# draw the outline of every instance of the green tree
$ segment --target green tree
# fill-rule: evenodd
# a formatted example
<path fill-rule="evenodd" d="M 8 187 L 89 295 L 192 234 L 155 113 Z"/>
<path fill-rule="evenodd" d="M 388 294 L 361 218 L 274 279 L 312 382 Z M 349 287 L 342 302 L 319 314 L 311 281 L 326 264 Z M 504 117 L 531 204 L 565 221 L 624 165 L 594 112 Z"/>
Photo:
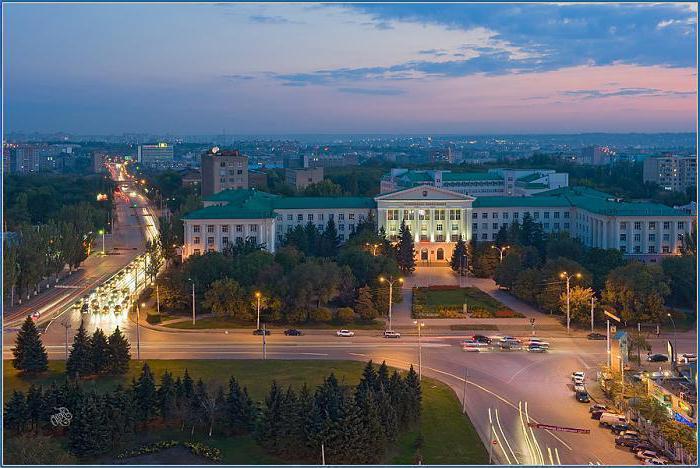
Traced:
<path fill-rule="evenodd" d="M 126 338 L 117 326 L 108 339 L 108 354 L 109 358 L 108 365 L 108 371 L 113 374 L 125 374 L 128 370 L 131 357 L 130 354 L 130 344 Z"/>
<path fill-rule="evenodd" d="M 590 288 L 586 288 L 579 286 L 572 286 L 570 289 L 569 300 L 570 314 L 570 318 L 573 323 L 583 324 L 590 323 L 590 313 L 591 299 L 593 296 L 593 290 Z M 566 315 L 567 307 L 567 295 L 565 290 L 560 297 L 560 308 L 563 315 Z"/>
<path fill-rule="evenodd" d="M 498 231 L 494 240 L 494 244 L 498 247 L 501 247 L 509 244 L 509 236 L 508 229 L 506 224 L 502 224 Z"/>
<path fill-rule="evenodd" d="M 354 306 L 355 311 L 357 312 L 361 319 L 369 321 L 374 319 L 378 316 L 378 312 L 373 300 L 371 289 L 367 286 L 364 286 L 358 289 L 358 295 L 355 301 Z"/>
<path fill-rule="evenodd" d="M 229 278 L 225 278 L 212 283 L 210 287 L 205 293 L 203 303 L 204 307 L 210 310 L 218 317 L 230 317 L 241 320 L 248 320 L 252 318 L 252 314 L 249 303 L 249 294 L 241 287 L 237 281 Z"/>
<path fill-rule="evenodd" d="M 696 261 L 693 256 L 683 256 L 665 257 L 661 263 L 662 270 L 670 288 L 670 293 L 668 297 L 669 304 L 680 307 L 686 307 L 694 309 L 697 301 L 696 280 L 697 274 Z"/>
<path fill-rule="evenodd" d="M 328 221 L 320 238 L 318 254 L 320 256 L 330 258 L 335 258 L 338 253 L 339 243 L 339 238 L 334 220 L 331 217 Z"/>
<path fill-rule="evenodd" d="M 97 328 L 90 339 L 89 343 L 90 359 L 92 366 L 92 371 L 97 374 L 105 372 L 108 368 L 110 364 L 110 357 L 108 339 L 100 328 Z"/>
<path fill-rule="evenodd" d="M 90 393 L 83 398 L 74 413 L 69 427 L 68 436 L 68 444 L 72 453 L 79 457 L 90 457 L 99 455 L 106 452 L 110 446 L 110 436 L 106 420 L 106 412 L 101 400 L 95 393 Z"/>
<path fill-rule="evenodd" d="M 225 397 L 225 404 L 223 410 L 225 414 L 224 423 L 230 433 L 234 435 L 246 434 L 253 430 L 256 417 L 256 409 L 253 402 L 249 396 L 246 387 L 242 388 L 234 377 L 231 377 L 229 381 L 228 390 Z"/>
<path fill-rule="evenodd" d="M 541 282 L 541 276 L 539 270 L 531 267 L 520 272 L 517 276 L 513 285 L 512 292 L 515 296 L 524 301 L 531 304 L 536 304 L 538 294 L 542 287 Z"/>
<path fill-rule="evenodd" d="M 638 331 L 636 331 L 629 334 L 628 349 L 628 359 L 634 350 L 638 351 L 636 352 L 637 364 L 641 365 L 641 351 L 651 351 L 651 345 L 647 341 L 645 335 Z"/>
<path fill-rule="evenodd" d="M 166 421 L 175 413 L 176 393 L 175 382 L 171 373 L 166 370 L 161 377 L 160 384 L 157 390 L 158 411 L 162 418 Z"/>
<path fill-rule="evenodd" d="M 18 247 L 15 243 L 7 241 L 3 241 L 3 292 L 8 293 L 9 291 L 10 301 L 10 306 L 14 306 L 15 294 L 16 289 L 20 275 L 20 265 L 18 261 Z"/>
<path fill-rule="evenodd" d="M 146 273 L 151 279 L 152 282 L 163 267 L 163 251 L 160 242 L 156 239 L 155 241 L 147 240 L 146 243 L 146 253 L 148 257 L 148 262 L 146 268 Z"/>
<path fill-rule="evenodd" d="M 46 371 L 48 366 L 48 356 L 41 340 L 37 329 L 31 317 L 27 317 L 17 335 L 16 339 L 15 346 L 12 350 L 13 354 L 13 367 L 28 374 Z"/>
<path fill-rule="evenodd" d="M 413 237 L 408 226 L 406 226 L 405 222 L 402 222 L 399 233 L 399 241 L 397 249 L 397 261 L 400 269 L 405 275 L 410 274 L 414 271 L 416 266 L 414 242 Z"/>
<path fill-rule="evenodd" d="M 570 281 L 570 287 L 579 286 L 586 287 L 590 286 L 591 277 L 589 272 L 579 264 L 573 260 L 562 257 L 547 260 L 540 271 L 541 282 L 538 289 L 537 296 L 537 303 L 540 308 L 550 313 L 556 313 L 560 312 L 560 295 L 566 291 L 566 280 L 560 275 L 564 272 L 573 276 Z M 576 276 L 580 272 L 580 277 Z"/>
<path fill-rule="evenodd" d="M 355 313 L 352 308 L 346 307 L 342 307 L 344 308 L 339 308 L 336 312 L 336 319 L 338 323 L 343 324 L 348 324 L 353 322 L 355 318 Z"/>
<path fill-rule="evenodd" d="M 621 314 L 622 318 L 625 322 L 631 321 L 640 322 L 659 322 L 663 320 L 665 315 L 664 302 L 665 297 L 669 295 L 670 290 L 659 265 L 649 265 L 633 262 L 627 265 L 612 270 L 608 276 L 602 298 L 604 303 L 612 307 Z"/>
<path fill-rule="evenodd" d="M 461 236 L 460 236 L 453 250 L 452 256 L 450 262 L 450 266 L 453 271 L 458 272 L 465 274 L 468 266 L 468 259 L 467 246 L 465 242 Z"/>
<path fill-rule="evenodd" d="M 571 237 L 568 232 L 559 232 L 561 233 L 553 234 L 546 242 L 545 249 L 546 251 L 546 259 L 555 259 L 559 257 L 563 257 L 571 259 L 578 262 L 582 262 L 584 249 L 581 242 L 577 239 Z"/>
<path fill-rule="evenodd" d="M 143 423 L 147 423 L 157 415 L 158 405 L 158 397 L 154 377 L 147 363 L 142 366 L 142 370 L 138 380 L 133 381 L 132 386 L 136 413 L 138 420 Z"/>
<path fill-rule="evenodd" d="M 82 321 L 74 338 L 68 359 L 66 363 L 66 372 L 70 377 L 77 378 L 88 376 L 93 373 L 92 357 L 90 341 L 85 328 L 84 322 Z"/>
<path fill-rule="evenodd" d="M 593 248 L 587 250 L 583 256 L 582 264 L 592 275 L 592 285 L 595 291 L 603 291 L 606 279 L 610 271 L 614 269 L 625 265 L 626 261 L 621 251 L 617 249 L 605 249 Z"/>
<path fill-rule="evenodd" d="M 5 429 L 13 432 L 20 433 L 24 431 L 29 421 L 29 415 L 25 395 L 21 392 L 14 390 L 10 398 L 5 405 L 4 412 L 3 422 Z"/>
<path fill-rule="evenodd" d="M 494 273 L 494 281 L 500 286 L 510 290 L 514 285 L 518 275 L 523 269 L 519 254 L 512 253 L 504 257 L 503 261 L 498 264 Z"/>
<path fill-rule="evenodd" d="M 311 197 L 339 197 L 343 196 L 343 192 L 342 187 L 328 179 L 321 180 L 322 181 L 308 185 L 304 190 L 303 195 Z"/>

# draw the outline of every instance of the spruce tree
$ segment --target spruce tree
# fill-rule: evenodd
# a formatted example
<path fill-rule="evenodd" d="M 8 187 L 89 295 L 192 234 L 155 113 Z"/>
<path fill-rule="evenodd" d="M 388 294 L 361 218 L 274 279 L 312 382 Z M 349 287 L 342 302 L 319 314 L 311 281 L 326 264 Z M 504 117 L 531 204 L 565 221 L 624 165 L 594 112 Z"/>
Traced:
<path fill-rule="evenodd" d="M 260 422 L 257 432 L 257 438 L 260 444 L 266 449 L 273 453 L 279 453 L 279 447 L 281 431 L 281 426 L 282 408 L 284 400 L 284 395 L 274 379 L 268 394 L 265 400 Z"/>
<path fill-rule="evenodd" d="M 316 459 L 314 457 L 318 452 L 313 444 L 315 440 L 314 409 L 314 399 L 306 384 L 304 384 L 298 394 L 296 411 L 300 426 L 300 434 L 301 440 L 297 449 L 300 460 L 306 460 L 311 461 Z"/>
<path fill-rule="evenodd" d="M 408 414 L 410 422 L 415 422 L 419 420 L 421 412 L 422 392 L 419 377 L 411 365 L 405 380 L 406 386 L 406 398 Z"/>
<path fill-rule="evenodd" d="M 287 390 L 281 405 L 279 442 L 278 453 L 286 459 L 297 457 L 297 448 L 303 443 L 303 428 L 301 422 L 300 416 L 297 410 L 298 401 L 296 393 L 290 385 Z"/>
<path fill-rule="evenodd" d="M 161 377 L 160 385 L 157 391 L 159 413 L 165 422 L 172 417 L 175 410 L 175 398 L 176 400 L 175 383 L 171 373 L 166 370 Z"/>
<path fill-rule="evenodd" d="M 29 422 L 30 430 L 37 431 L 43 415 L 44 413 L 44 408 L 43 391 L 42 387 L 32 384 L 28 390 L 26 400 L 27 410 L 27 414 Z"/>
<path fill-rule="evenodd" d="M 316 226 L 312 221 L 308 221 L 304 228 L 305 242 L 306 250 L 304 251 L 305 255 L 319 255 L 319 249 L 321 234 Z"/>
<path fill-rule="evenodd" d="M 42 406 L 42 413 L 39 420 L 48 425 L 51 415 L 57 413 L 55 408 L 66 407 L 64 396 L 63 394 L 55 382 L 52 382 L 50 386 L 44 392 L 42 396 L 43 405 Z"/>
<path fill-rule="evenodd" d="M 132 386 L 134 395 L 135 408 L 138 420 L 143 423 L 147 423 L 157 415 L 158 403 L 158 399 L 154 377 L 147 363 L 143 365 L 141 374 L 138 380 L 133 382 Z"/>
<path fill-rule="evenodd" d="M 106 412 L 101 400 L 96 394 L 92 393 L 86 395 L 75 409 L 68 432 L 68 442 L 71 452 L 79 457 L 88 457 L 100 455 L 108 450 L 111 444 L 110 439 L 110 433 L 105 416 Z"/>
<path fill-rule="evenodd" d="M 13 361 L 13 367 L 28 374 L 46 371 L 48 366 L 48 358 L 47 353 L 40 338 L 39 333 L 31 317 L 27 317 L 16 337 L 15 347 L 12 349 L 14 358 Z"/>
<path fill-rule="evenodd" d="M 374 389 L 378 391 L 387 388 L 389 383 L 389 372 L 388 367 L 385 360 L 379 367 L 377 371 L 377 385 Z"/>
<path fill-rule="evenodd" d="M 24 393 L 15 390 L 10 398 L 5 405 L 3 421 L 5 429 L 19 433 L 25 429 L 29 421 L 29 415 L 26 400 Z"/>
<path fill-rule="evenodd" d="M 108 430 L 111 435 L 112 449 L 117 447 L 134 437 L 136 421 L 133 397 L 133 393 L 124 389 L 120 384 L 114 391 L 105 395 L 105 406 L 106 418 Z"/>
<path fill-rule="evenodd" d="M 356 394 L 361 394 L 360 397 L 361 399 L 367 396 L 368 392 L 377 388 L 377 374 L 374 368 L 372 360 L 369 360 L 366 365 L 359 382 L 355 390 Z"/>
<path fill-rule="evenodd" d="M 97 328 L 90 339 L 89 346 L 90 344 L 90 359 L 92 366 L 92 372 L 98 374 L 105 372 L 110 364 L 110 360 L 108 340 L 103 331 L 99 328 Z"/>
<path fill-rule="evenodd" d="M 450 262 L 450 266 L 453 271 L 459 272 L 467 268 L 468 264 L 467 250 L 467 246 L 465 242 L 461 236 L 460 236 L 458 241 L 455 245 Z"/>
<path fill-rule="evenodd" d="M 66 365 L 66 371 L 69 376 L 75 378 L 86 376 L 91 374 L 93 370 L 91 359 L 91 352 L 90 341 L 85 328 L 84 322 L 82 320 L 74 339 L 73 343 Z"/>
<path fill-rule="evenodd" d="M 255 417 L 255 407 L 245 388 L 242 389 L 234 377 L 230 377 L 228 391 L 225 398 L 224 412 L 225 414 L 224 424 L 230 433 L 234 435 L 244 434 L 250 432 L 253 428 Z"/>
<path fill-rule="evenodd" d="M 415 269 L 416 265 L 414 243 L 413 237 L 409 229 L 403 221 L 399 233 L 400 240 L 397 249 L 397 262 L 401 271 L 405 274 L 411 274 Z"/>
<path fill-rule="evenodd" d="M 374 303 L 371 290 L 368 286 L 364 286 L 358 289 L 358 296 L 354 303 L 354 311 L 364 320 L 369 321 L 375 319 L 378 315 L 378 311 Z"/>
<path fill-rule="evenodd" d="M 329 219 L 323 232 L 320 238 L 320 243 L 319 256 L 333 258 L 337 256 L 339 245 L 339 238 L 334 220 Z"/>
<path fill-rule="evenodd" d="M 108 369 L 111 374 L 124 374 L 128 371 L 130 359 L 131 359 L 129 342 L 117 326 L 114 331 L 108 338 L 108 346 L 109 364 Z"/>
<path fill-rule="evenodd" d="M 495 240 L 494 238 L 494 242 L 497 247 L 501 247 L 507 245 L 508 243 L 508 229 L 505 224 L 503 224 L 498 231 Z"/>
<path fill-rule="evenodd" d="M 379 406 L 373 390 L 368 388 L 365 397 L 360 401 L 355 401 L 362 416 L 361 429 L 361 439 L 360 444 L 364 457 L 358 463 L 367 464 L 374 464 L 378 463 L 382 460 L 386 445 L 385 431 L 382 426 L 382 421 Z"/>

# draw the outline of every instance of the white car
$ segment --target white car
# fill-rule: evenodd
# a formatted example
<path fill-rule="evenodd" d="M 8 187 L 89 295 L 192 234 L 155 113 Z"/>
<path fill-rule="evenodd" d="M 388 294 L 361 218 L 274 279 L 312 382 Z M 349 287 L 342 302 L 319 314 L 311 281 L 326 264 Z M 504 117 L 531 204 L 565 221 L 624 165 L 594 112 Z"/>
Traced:
<path fill-rule="evenodd" d="M 543 348 L 548 349 L 550 346 L 549 342 L 536 338 L 532 338 L 527 341 L 528 345 L 536 345 Z"/>
<path fill-rule="evenodd" d="M 336 335 L 340 337 L 352 337 L 354 336 L 354 332 L 351 331 L 346 329 L 341 329 L 336 332 Z"/>
<path fill-rule="evenodd" d="M 585 373 L 582 371 L 576 371 L 578 372 L 574 372 L 571 374 L 571 378 L 575 385 L 576 384 L 582 384 L 585 380 Z"/>
<path fill-rule="evenodd" d="M 386 338 L 400 338 L 401 336 L 401 334 L 399 332 L 391 330 L 386 330 L 383 335 L 385 339 Z"/>
<path fill-rule="evenodd" d="M 669 464 L 669 460 L 660 457 L 656 457 L 654 458 L 648 458 L 643 460 L 642 463 L 644 465 L 665 465 Z"/>
<path fill-rule="evenodd" d="M 574 392 L 578 392 L 576 393 L 582 392 L 586 392 L 585 386 L 581 384 L 578 384 L 574 386 Z"/>
<path fill-rule="evenodd" d="M 697 355 L 694 353 L 685 353 L 677 357 L 677 362 L 680 364 L 688 364 L 693 362 L 697 362 Z"/>
<path fill-rule="evenodd" d="M 485 348 L 488 347 L 488 344 L 479 342 L 474 340 L 464 340 L 462 344 L 462 350 L 466 352 L 480 352 L 481 348 Z"/>
<path fill-rule="evenodd" d="M 656 451 L 648 450 L 641 450 L 636 453 L 636 457 L 641 460 L 652 459 L 660 457 Z"/>

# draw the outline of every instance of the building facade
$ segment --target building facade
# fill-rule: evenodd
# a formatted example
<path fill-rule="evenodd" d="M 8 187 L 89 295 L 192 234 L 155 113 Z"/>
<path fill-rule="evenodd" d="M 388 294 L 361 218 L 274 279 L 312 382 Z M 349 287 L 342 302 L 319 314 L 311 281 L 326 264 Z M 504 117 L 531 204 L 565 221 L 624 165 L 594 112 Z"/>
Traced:
<path fill-rule="evenodd" d="M 313 167 L 315 168 L 297 169 L 285 169 L 285 180 L 287 184 L 298 190 L 302 190 L 312 184 L 323 181 L 324 175 L 324 171 L 323 167 Z"/>
<path fill-rule="evenodd" d="M 684 212 L 658 204 L 624 201 L 591 189 L 580 187 L 554 189 L 531 197 L 499 196 L 476 197 L 429 185 L 420 185 L 379 195 L 373 199 L 362 197 L 283 197 L 252 190 L 230 190 L 205 198 L 204 208 L 184 216 L 185 244 L 183 256 L 223 249 L 238 238 L 253 238 L 273 253 L 283 240 L 286 233 L 296 226 L 312 223 L 321 231 L 330 218 L 335 221 L 341 242 L 347 240 L 360 222 L 370 216 L 376 219 L 378 230 L 383 231 L 390 240 L 397 240 L 402 222 L 408 226 L 414 238 L 417 261 L 437 264 L 449 261 L 455 244 L 460 237 L 466 241 L 493 242 L 501 228 L 528 218 L 541 224 L 545 233 L 567 232 L 589 248 L 618 249 L 627 256 L 644 261 L 656 261 L 660 256 L 678 254 L 685 237 L 693 227 L 693 218 Z"/>
<path fill-rule="evenodd" d="M 643 167 L 643 181 L 655 183 L 664 188 L 665 190 L 683 192 L 690 187 L 695 187 L 697 184 L 697 161 L 696 157 L 683 157 L 667 154 L 660 157 L 647 158 L 644 162 Z"/>
<path fill-rule="evenodd" d="M 149 145 L 139 145 L 138 148 L 137 161 L 145 166 L 160 167 L 165 167 L 173 164 L 174 155 L 173 146 L 162 142 L 161 143 Z"/>
<path fill-rule="evenodd" d="M 207 152 L 202 154 L 201 159 L 201 186 L 202 196 L 205 197 L 230 189 L 246 189 L 249 187 L 248 180 L 248 157 L 235 150 L 221 150 L 216 146 Z"/>

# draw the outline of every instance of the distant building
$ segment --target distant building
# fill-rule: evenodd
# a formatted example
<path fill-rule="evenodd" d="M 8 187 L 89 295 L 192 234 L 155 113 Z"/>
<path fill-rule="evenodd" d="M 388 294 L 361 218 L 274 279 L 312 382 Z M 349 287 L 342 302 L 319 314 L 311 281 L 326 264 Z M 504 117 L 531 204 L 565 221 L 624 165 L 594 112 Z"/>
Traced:
<path fill-rule="evenodd" d="M 249 185 L 248 178 L 248 157 L 242 154 L 237 150 L 221 150 L 217 146 L 207 152 L 202 154 L 201 159 L 201 186 L 202 196 L 206 197 L 228 189 L 247 189 Z"/>
<path fill-rule="evenodd" d="M 198 170 L 189 168 L 182 171 L 181 170 L 182 184 L 183 187 L 195 186 L 199 186 L 201 182 L 201 172 Z"/>
<path fill-rule="evenodd" d="M 680 157 L 669 154 L 665 154 L 659 157 L 654 157 L 648 158 L 644 161 L 643 170 L 643 181 L 655 183 L 664 188 L 665 190 L 683 192 L 688 188 L 696 186 L 697 170 L 697 160 L 695 156 L 687 157 Z"/>
<path fill-rule="evenodd" d="M 336 167 L 356 165 L 358 164 L 358 158 L 357 154 L 326 154 L 322 155 L 304 155 L 304 163 L 303 167 Z"/>
<path fill-rule="evenodd" d="M 103 172 L 105 168 L 104 164 L 107 157 L 106 153 L 98 152 L 97 151 L 92 153 L 91 157 L 91 161 L 92 171 L 96 173 Z"/>
<path fill-rule="evenodd" d="M 299 190 L 301 190 L 312 184 L 323 181 L 324 175 L 324 171 L 323 167 L 313 167 L 315 168 L 297 169 L 285 169 L 285 180 L 287 184 Z"/>
<path fill-rule="evenodd" d="M 454 162 L 454 155 L 451 146 L 443 149 L 433 149 L 429 151 L 429 159 L 431 163 L 450 163 L 450 164 Z"/>
<path fill-rule="evenodd" d="M 595 146 L 589 146 L 582 149 L 580 160 L 576 161 L 580 164 L 589 165 L 606 165 L 614 162 L 615 152 L 611 149 L 607 147 Z"/>
<path fill-rule="evenodd" d="M 3 156 L 6 160 L 4 162 L 4 167 L 8 172 L 22 174 L 32 172 L 39 172 L 40 168 L 40 162 L 38 153 L 35 146 L 31 145 L 9 145 L 6 154 L 4 150 Z"/>
<path fill-rule="evenodd" d="M 302 155 L 288 155 L 283 158 L 283 166 L 286 170 L 286 168 L 295 169 L 309 167 L 305 165 L 305 157 Z"/>
<path fill-rule="evenodd" d="M 260 190 L 266 190 L 268 186 L 267 185 L 267 173 L 262 171 L 254 170 L 250 170 L 248 173 L 248 183 L 250 187 Z"/>
<path fill-rule="evenodd" d="M 428 185 L 445 188 L 451 191 L 468 195 L 479 196 L 528 196 L 541 192 L 568 186 L 568 174 L 545 169 L 491 169 L 487 172 L 458 172 L 435 170 L 424 170 L 418 171 L 396 168 L 382 178 L 380 188 L 381 194 L 404 188 L 408 188 L 420 185 Z"/>
<path fill-rule="evenodd" d="M 172 165 L 173 159 L 173 147 L 163 142 L 153 145 L 138 145 L 138 154 L 137 159 L 142 165 L 155 167 Z"/>

